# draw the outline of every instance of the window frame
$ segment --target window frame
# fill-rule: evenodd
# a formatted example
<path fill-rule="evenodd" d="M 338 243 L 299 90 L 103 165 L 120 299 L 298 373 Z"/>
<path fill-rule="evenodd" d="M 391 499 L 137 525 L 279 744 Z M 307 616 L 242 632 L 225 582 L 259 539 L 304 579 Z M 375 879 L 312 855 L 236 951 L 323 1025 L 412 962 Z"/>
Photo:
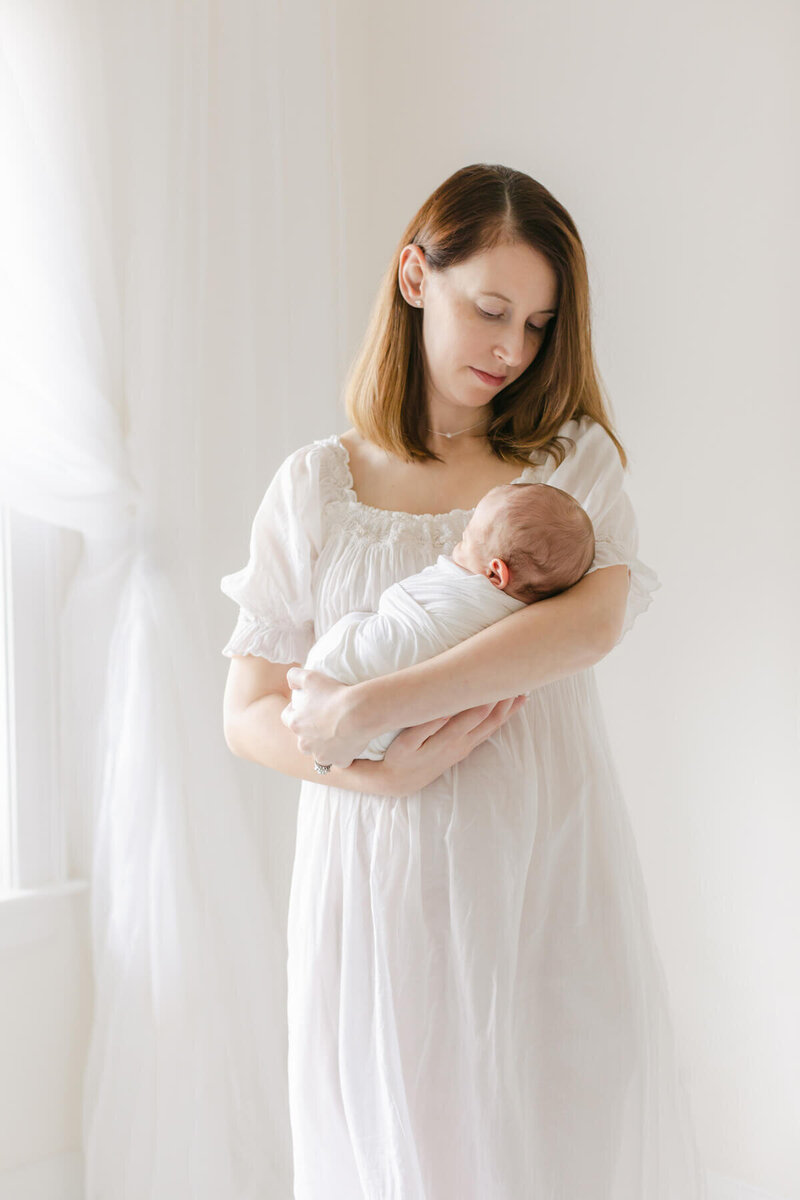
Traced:
<path fill-rule="evenodd" d="M 68 878 L 64 803 L 60 787 L 59 736 L 59 663 L 58 611 L 61 600 L 61 568 L 65 549 L 64 530 L 0 503 L 0 770 L 0 946 L 42 938 L 58 915 L 52 899 L 70 896 L 88 886 L 86 880 Z"/>

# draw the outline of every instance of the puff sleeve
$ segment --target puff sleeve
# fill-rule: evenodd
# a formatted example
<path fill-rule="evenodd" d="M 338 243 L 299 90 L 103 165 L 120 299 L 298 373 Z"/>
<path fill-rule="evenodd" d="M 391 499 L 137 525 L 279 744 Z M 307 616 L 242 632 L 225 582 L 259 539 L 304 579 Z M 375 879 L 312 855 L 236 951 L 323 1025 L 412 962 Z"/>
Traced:
<path fill-rule="evenodd" d="M 279 663 L 303 662 L 315 640 L 312 583 L 313 569 L 321 547 L 321 511 L 317 444 L 313 443 L 292 453 L 281 463 L 255 513 L 250 534 L 249 561 L 240 571 L 223 576 L 220 582 L 221 590 L 240 606 L 237 622 L 230 638 L 222 651 L 224 656 L 255 655 Z"/>
<path fill-rule="evenodd" d="M 574 497 L 586 511 L 595 527 L 596 555 L 587 573 L 612 565 L 625 564 L 629 567 L 630 583 L 622 630 L 617 645 L 631 628 L 637 616 L 648 608 L 654 591 L 662 586 L 655 572 L 638 558 L 638 527 L 634 509 L 624 486 L 624 470 L 616 447 L 604 428 L 590 417 L 584 416 L 578 420 L 571 420 L 559 431 L 575 440 L 575 450 L 569 450 L 563 463 L 552 472 L 546 482 L 562 489 Z"/>

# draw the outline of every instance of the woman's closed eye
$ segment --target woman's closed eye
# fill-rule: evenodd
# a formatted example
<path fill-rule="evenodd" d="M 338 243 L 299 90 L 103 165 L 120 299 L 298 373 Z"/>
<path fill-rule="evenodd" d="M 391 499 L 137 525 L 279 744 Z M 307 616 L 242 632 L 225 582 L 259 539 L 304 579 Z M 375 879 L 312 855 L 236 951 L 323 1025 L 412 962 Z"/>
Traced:
<path fill-rule="evenodd" d="M 485 317 L 491 319 L 497 319 L 503 316 L 503 314 L 497 314 L 488 312 L 477 306 L 479 313 Z M 544 332 L 547 326 L 538 326 L 529 324 L 528 328 L 536 332 Z"/>

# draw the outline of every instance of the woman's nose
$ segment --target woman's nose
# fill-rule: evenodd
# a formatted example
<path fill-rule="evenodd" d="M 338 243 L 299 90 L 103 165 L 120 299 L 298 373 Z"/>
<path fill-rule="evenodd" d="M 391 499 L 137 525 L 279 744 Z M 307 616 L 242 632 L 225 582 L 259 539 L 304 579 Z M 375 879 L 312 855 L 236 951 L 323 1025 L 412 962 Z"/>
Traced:
<path fill-rule="evenodd" d="M 500 341 L 496 345 L 494 351 L 495 357 L 505 363 L 509 369 L 517 367 L 522 361 L 525 345 L 525 331 L 515 331 L 507 328 L 501 335 Z"/>

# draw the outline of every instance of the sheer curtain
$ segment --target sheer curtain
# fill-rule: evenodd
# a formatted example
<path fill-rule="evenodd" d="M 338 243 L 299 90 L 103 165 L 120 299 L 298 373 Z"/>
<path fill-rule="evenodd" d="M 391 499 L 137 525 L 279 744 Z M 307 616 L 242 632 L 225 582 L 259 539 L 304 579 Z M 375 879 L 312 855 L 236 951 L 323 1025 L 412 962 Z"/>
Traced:
<path fill-rule="evenodd" d="M 0 501 L 81 535 L 81 552 L 61 619 L 61 775 L 69 807 L 72 871 L 90 873 L 95 1006 L 84 1093 L 85 1196 L 225 1200 L 291 1196 L 291 1163 L 285 1083 L 285 940 L 281 904 L 260 860 L 240 764 L 225 747 L 220 716 L 226 627 L 210 628 L 209 596 L 219 603 L 218 579 L 244 554 L 251 512 L 283 453 L 308 438 L 308 404 L 303 429 L 292 430 L 286 359 L 303 333 L 289 326 L 287 289 L 311 278 L 332 333 L 318 332 L 315 364 L 329 433 L 337 360 L 334 258 L 328 247 L 337 219 L 329 129 L 322 120 L 294 131 L 286 87 L 327 87 L 330 19 L 322 8 L 294 17 L 273 5 L 85 0 L 19 3 L 0 2 L 0 171 L 3 175 L 0 394 Z M 214 559 L 215 505 L 223 493 L 221 479 L 240 483 L 240 544 Z M 325 217 L 293 236 L 310 263 L 304 276 L 283 223 L 299 187 Z"/>

